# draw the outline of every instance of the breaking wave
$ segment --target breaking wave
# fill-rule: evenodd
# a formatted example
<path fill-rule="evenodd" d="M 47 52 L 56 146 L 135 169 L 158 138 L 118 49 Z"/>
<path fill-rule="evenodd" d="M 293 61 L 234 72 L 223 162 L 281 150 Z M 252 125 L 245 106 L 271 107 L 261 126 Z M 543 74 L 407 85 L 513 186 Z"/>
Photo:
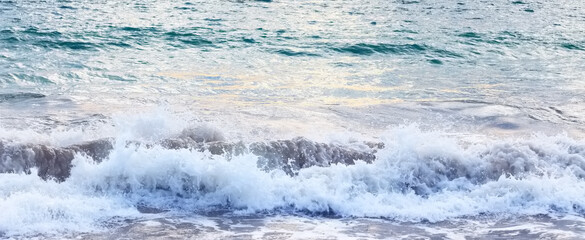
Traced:
<path fill-rule="evenodd" d="M 228 141 L 218 132 L 200 128 L 188 129 L 173 138 L 147 142 L 114 139 L 103 139 L 61 147 L 3 140 L 0 146 L 1 189 L 0 206 L 8 216 L 0 220 L 0 231 L 7 235 L 35 232 L 68 231 L 87 231 L 103 227 L 104 222 L 117 217 L 137 217 L 145 213 L 193 213 L 219 210 L 245 214 L 280 212 L 340 216 L 387 218 L 399 221 L 440 221 L 452 218 L 488 215 L 531 215 L 542 214 L 585 215 L 585 142 L 564 136 L 536 136 L 526 139 L 507 139 L 481 140 L 465 139 L 436 131 L 422 131 L 415 124 L 390 130 L 382 135 L 379 142 L 356 142 L 347 144 L 315 142 L 305 138 L 246 143 Z"/>

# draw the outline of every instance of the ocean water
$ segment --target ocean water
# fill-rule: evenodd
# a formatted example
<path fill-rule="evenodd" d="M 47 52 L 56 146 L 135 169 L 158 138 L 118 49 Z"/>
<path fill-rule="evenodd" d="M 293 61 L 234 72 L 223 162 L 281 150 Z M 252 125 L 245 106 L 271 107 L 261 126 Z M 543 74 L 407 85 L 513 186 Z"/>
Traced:
<path fill-rule="evenodd" d="M 101 1 L 67 0 L 25 1 L 0 0 L 0 238 L 74 239 L 548 239 L 581 239 L 585 234 L 585 20 L 585 6 L 581 1 L 507 0 L 428 1 L 424 0 L 317 0 Z"/>

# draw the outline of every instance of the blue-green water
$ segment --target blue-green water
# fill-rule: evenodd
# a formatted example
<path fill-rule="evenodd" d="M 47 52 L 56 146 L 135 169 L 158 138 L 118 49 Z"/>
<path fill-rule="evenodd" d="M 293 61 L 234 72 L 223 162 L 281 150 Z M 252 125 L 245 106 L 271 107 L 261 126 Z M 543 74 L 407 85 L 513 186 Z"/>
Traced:
<path fill-rule="evenodd" d="M 97 105 L 102 100 L 115 100 L 125 96 L 158 102 L 172 94 L 172 99 L 193 97 L 214 98 L 228 96 L 234 101 L 256 104 L 270 102 L 322 104 L 356 100 L 362 103 L 401 100 L 411 101 L 476 100 L 519 105 L 559 105 L 582 100 L 583 91 L 585 39 L 585 13 L 579 1 L 472 1 L 450 2 L 402 1 L 119 1 L 112 2 L 88 1 L 2 1 L 0 8 L 2 19 L 0 23 L 0 82 L 3 86 L 2 93 L 31 92 L 53 95 L 88 97 Z"/>
<path fill-rule="evenodd" d="M 360 237 L 360 229 L 374 218 L 391 219 L 382 226 L 393 229 L 391 233 L 373 229 L 366 237 L 409 237 L 398 229 L 414 227 L 403 222 L 414 223 L 421 236 L 444 238 L 473 237 L 473 230 L 461 235 L 449 235 L 462 231 L 448 221 L 468 221 L 466 227 L 488 226 L 479 238 L 499 237 L 488 230 L 497 226 L 508 235 L 519 229 L 521 237 L 578 237 L 583 231 L 581 227 L 585 205 L 585 163 L 585 4 L 580 1 L 508 0 L 429 1 L 425 0 L 325 0 L 96 1 L 70 0 L 24 1 L 0 0 L 0 181 L 0 209 L 12 209 L 0 218 L 0 237 L 69 236 L 96 231 L 112 236 L 143 224 L 155 228 L 169 219 L 188 221 L 180 216 L 218 206 L 222 212 L 255 214 L 252 219 L 273 224 L 290 224 L 299 227 L 276 234 L 274 238 L 328 237 L 314 228 L 322 220 L 334 230 L 338 223 L 351 227 L 331 238 Z M 159 149 L 160 142 L 193 128 L 222 134 L 222 141 L 248 144 L 301 137 L 354 149 L 360 141 L 382 142 L 388 147 L 376 153 L 375 163 L 300 169 L 294 177 L 248 164 L 250 155 L 235 160 L 176 149 Z M 18 157 L 38 155 L 31 146 L 68 147 L 99 139 L 112 139 L 123 144 L 114 145 L 102 164 L 89 163 L 86 155 L 74 155 L 71 179 L 63 182 L 45 181 L 24 170 L 41 164 L 28 162 L 16 163 Z M 202 229 L 214 225 L 212 237 L 224 237 L 220 222 L 245 220 L 204 214 L 218 224 L 195 221 Z M 504 229 L 495 216 L 520 216 L 522 220 L 516 230 Z M 544 225 L 559 224 L 530 236 L 532 218 Z M 139 211 L 142 205 L 165 211 L 149 222 L 149 215 Z M 128 229 L 112 231 L 120 219 L 136 219 Z M 195 181 L 202 186 L 198 191 L 185 193 L 185 182 Z M 339 220 L 311 218 L 326 213 L 343 219 Z M 298 235 L 309 225 L 315 235 Z M 310 214 L 292 217 L 285 214 L 298 211 Z M 135 142 L 146 142 L 149 147 L 131 147 Z M 424 195 L 415 189 L 432 189 Z M 240 176 L 234 169 L 250 172 Z M 232 236 L 243 233 L 232 229 Z"/>

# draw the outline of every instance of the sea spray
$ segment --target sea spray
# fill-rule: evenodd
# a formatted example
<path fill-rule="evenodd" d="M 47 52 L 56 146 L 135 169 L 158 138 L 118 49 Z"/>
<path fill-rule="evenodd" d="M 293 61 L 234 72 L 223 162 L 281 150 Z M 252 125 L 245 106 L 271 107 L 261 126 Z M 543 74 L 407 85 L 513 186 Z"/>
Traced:
<path fill-rule="evenodd" d="M 41 179 L 34 174 L 2 173 L 3 206 L 15 219 L 2 224 L 3 231 L 12 234 L 40 232 L 89 230 L 113 217 L 137 217 L 140 209 L 157 209 L 156 212 L 183 213 L 201 213 L 220 210 L 241 214 L 271 212 L 382 218 L 411 222 L 429 221 L 433 222 L 456 218 L 486 215 L 508 215 L 530 216 L 538 214 L 583 215 L 585 207 L 585 184 L 582 176 L 585 156 L 583 141 L 563 136 L 536 136 L 524 139 L 488 140 L 472 143 L 440 131 L 422 131 L 415 125 L 393 128 L 382 136 L 384 148 L 376 153 L 376 160 L 372 162 L 358 161 L 349 165 L 339 163 L 326 166 L 311 166 L 299 169 L 294 175 L 288 174 L 280 168 L 267 169 L 258 165 L 258 156 L 250 153 L 230 157 L 189 149 L 170 149 L 159 146 L 116 144 L 106 158 L 99 162 L 83 154 L 76 154 L 70 176 L 62 182 Z"/>

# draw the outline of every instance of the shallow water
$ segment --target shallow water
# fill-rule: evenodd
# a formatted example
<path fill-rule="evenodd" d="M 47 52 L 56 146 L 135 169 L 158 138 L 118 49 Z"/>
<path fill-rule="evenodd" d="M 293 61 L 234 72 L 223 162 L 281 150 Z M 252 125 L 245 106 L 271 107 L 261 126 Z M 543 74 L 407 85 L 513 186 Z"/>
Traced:
<path fill-rule="evenodd" d="M 133 221 L 107 234 L 92 235 L 90 234 L 75 236 L 79 239 L 157 239 L 163 237 L 173 239 L 513 239 L 580 239 L 585 231 L 582 219 L 562 219 L 539 216 L 532 217 L 495 219 L 491 217 L 481 217 L 477 219 L 464 219 L 434 223 L 402 223 L 379 219 L 349 218 L 334 219 L 321 217 L 311 218 L 304 216 L 247 216 L 243 217 L 219 215 L 215 216 L 164 217 L 154 216 L 145 220 Z"/>
<path fill-rule="evenodd" d="M 433 239 L 556 238 L 575 239 L 582 235 L 585 204 L 585 69 L 585 9 L 579 1 L 380 1 L 376 0 L 340 1 L 84 1 L 80 0 L 0 1 L 0 210 L 0 237 L 5 238 L 154 238 L 158 237 L 299 239 L 392 238 L 429 238 Z"/>

